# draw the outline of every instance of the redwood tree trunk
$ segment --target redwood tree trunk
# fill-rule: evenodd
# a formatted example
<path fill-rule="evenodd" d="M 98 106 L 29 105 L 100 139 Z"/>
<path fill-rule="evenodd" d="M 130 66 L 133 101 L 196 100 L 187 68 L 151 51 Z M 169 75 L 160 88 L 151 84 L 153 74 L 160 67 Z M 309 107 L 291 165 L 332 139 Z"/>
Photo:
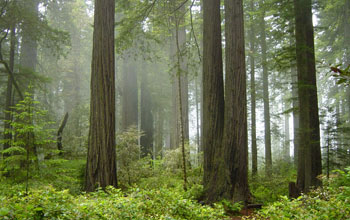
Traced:
<path fill-rule="evenodd" d="M 224 119 L 224 99 L 223 76 L 222 54 L 221 37 L 220 0 L 212 0 L 210 1 L 203 1 L 203 84 L 202 88 L 203 98 L 203 128 L 202 143 L 204 154 L 204 174 L 203 181 L 206 201 L 211 202 L 217 200 L 221 195 L 217 193 L 217 186 L 221 184 L 220 182 L 215 182 L 215 175 L 219 176 L 225 173 L 218 173 L 214 166 L 216 160 L 223 160 L 220 158 L 216 157 L 222 146 L 223 129 Z"/>
<path fill-rule="evenodd" d="M 251 138 L 252 144 L 251 142 L 252 154 L 252 174 L 254 177 L 257 173 L 258 168 L 257 163 L 257 147 L 256 126 L 256 99 L 255 78 L 255 34 L 254 19 L 252 14 L 250 18 L 251 25 L 249 34 L 250 46 L 250 52 L 249 56 L 250 58 L 250 70 L 251 102 Z M 254 1 L 250 1 L 250 8 L 251 12 L 254 12 Z"/>
<path fill-rule="evenodd" d="M 89 136 L 88 139 L 88 150 L 86 170 L 85 185 L 86 191 L 94 191 L 98 185 L 103 188 L 109 185 L 117 187 L 115 140 L 115 73 L 114 44 L 114 32 L 115 0 L 100 0 L 95 2 L 94 25 L 91 82 L 90 120 Z"/>
<path fill-rule="evenodd" d="M 230 175 L 231 191 L 231 195 L 234 201 L 247 201 L 249 196 L 248 181 L 248 148 L 247 125 L 246 77 L 244 32 L 243 9 L 243 4 L 242 0 L 225 0 L 225 28 L 226 48 L 225 52 L 226 56 L 225 101 L 225 114 L 224 137 L 223 143 L 225 148 L 223 152 L 228 157 L 226 160 Z"/>
<path fill-rule="evenodd" d="M 312 18 L 312 13 L 311 0 L 294 0 L 296 28 L 296 50 L 297 60 L 298 82 L 300 117 L 300 145 L 298 159 L 298 167 L 297 184 L 300 190 L 304 191 L 308 191 L 311 186 L 316 186 L 321 184 L 320 180 L 316 177 L 322 173 L 320 141 L 319 119 L 318 110 L 316 76 L 314 46 L 314 36 Z"/>

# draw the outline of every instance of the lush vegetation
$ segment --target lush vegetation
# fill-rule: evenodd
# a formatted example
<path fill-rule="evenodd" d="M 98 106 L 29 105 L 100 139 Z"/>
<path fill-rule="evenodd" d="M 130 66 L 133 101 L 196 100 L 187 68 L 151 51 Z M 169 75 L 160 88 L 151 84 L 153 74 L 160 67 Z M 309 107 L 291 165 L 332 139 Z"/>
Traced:
<path fill-rule="evenodd" d="M 347 168 L 346 171 L 337 170 L 330 179 L 324 178 L 324 184 L 322 188 L 313 189 L 310 193 L 301 195 L 301 196 L 295 199 L 291 200 L 286 196 L 281 196 L 278 201 L 275 202 L 270 205 L 263 208 L 258 214 L 253 217 L 245 218 L 248 219 L 300 219 L 346 219 L 350 219 L 350 203 L 349 199 L 350 193 L 350 168 Z"/>

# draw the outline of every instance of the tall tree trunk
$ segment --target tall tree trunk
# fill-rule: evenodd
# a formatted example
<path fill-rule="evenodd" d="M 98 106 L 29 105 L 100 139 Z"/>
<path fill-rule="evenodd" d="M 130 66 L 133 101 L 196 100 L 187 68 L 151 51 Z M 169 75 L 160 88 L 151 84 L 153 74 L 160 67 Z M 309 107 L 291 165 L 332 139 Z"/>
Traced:
<path fill-rule="evenodd" d="M 267 176 L 271 176 L 272 172 L 272 161 L 271 140 L 270 115 L 269 96 L 269 86 L 268 77 L 267 56 L 266 34 L 265 25 L 265 11 L 263 8 L 263 13 L 260 19 L 261 19 L 261 25 L 260 23 L 261 31 L 261 44 L 262 56 L 263 78 L 263 90 L 264 112 L 264 117 L 265 133 L 264 138 L 265 136 L 265 164 L 266 174 Z"/>
<path fill-rule="evenodd" d="M 183 24 L 183 19 L 178 17 L 178 13 L 175 13 L 175 30 L 176 52 L 176 56 L 177 60 L 176 67 L 177 86 L 178 96 L 179 127 L 180 139 L 182 154 L 182 158 L 183 180 L 184 180 L 183 187 L 186 192 L 187 188 L 187 178 L 186 161 L 186 157 L 185 142 L 189 142 L 188 115 L 188 83 L 186 69 L 185 71 L 186 65 L 185 60 L 182 54 L 182 50 L 184 49 L 186 38 L 185 28 L 182 26 L 180 30 L 180 24 Z M 180 11 L 184 11 L 184 6 L 182 6 Z M 187 132 L 187 134 L 184 133 Z"/>
<path fill-rule="evenodd" d="M 200 123 L 199 102 L 199 97 L 198 80 L 198 76 L 196 76 L 194 80 L 195 86 L 195 98 L 196 116 L 196 138 L 197 150 L 198 156 L 201 151 L 200 140 Z"/>
<path fill-rule="evenodd" d="M 298 164 L 297 185 L 300 190 L 307 192 L 311 186 L 317 186 L 321 184 L 320 180 L 316 177 L 322 173 L 319 121 L 318 110 L 316 76 L 314 46 L 314 36 L 312 18 L 312 13 L 311 0 L 294 0 L 295 17 L 296 25 L 296 50 L 297 60 L 298 82 L 299 101 L 300 113 L 299 123 L 300 125 L 300 145 L 298 157 Z"/>
<path fill-rule="evenodd" d="M 226 161 L 230 175 L 231 191 L 234 201 L 247 201 L 249 196 L 248 181 L 248 149 L 247 126 L 246 76 L 245 57 L 244 27 L 243 14 L 243 4 L 242 0 L 225 0 L 225 30 L 226 48 L 225 52 L 226 56 L 225 99 L 225 113 L 224 136 L 223 142 L 224 146 L 223 154 L 227 156 Z"/>
<path fill-rule="evenodd" d="M 298 151 L 300 144 L 300 140 L 299 121 L 299 107 L 298 88 L 298 78 L 297 73 L 294 62 L 292 62 L 291 65 L 292 86 L 292 93 L 293 119 L 293 131 L 294 137 L 293 141 L 294 149 L 294 163 L 295 167 L 297 167 L 298 161 Z M 294 41 L 293 44 L 294 46 Z"/>
<path fill-rule="evenodd" d="M 183 134 L 184 141 L 189 144 L 189 112 L 188 91 L 188 84 L 187 63 L 187 59 L 184 54 L 185 47 L 186 41 L 186 26 L 183 25 L 184 20 L 180 22 L 178 29 L 178 42 L 179 50 L 178 52 L 181 58 L 180 61 L 180 67 L 182 72 L 180 76 L 181 80 L 181 98 L 182 110 L 181 115 L 182 113 Z M 180 11 L 184 11 L 185 7 L 182 7 Z"/>
<path fill-rule="evenodd" d="M 97 186 L 104 187 L 109 185 L 117 187 L 115 140 L 115 77 L 114 34 L 115 0 L 100 0 L 95 2 L 94 22 L 93 43 L 91 82 L 90 120 L 90 124 L 88 142 L 88 148 L 85 183 L 85 191 L 91 191 L 95 190 Z"/>
<path fill-rule="evenodd" d="M 178 147 L 180 143 L 180 137 L 181 133 L 180 124 L 180 117 L 183 117 L 182 122 L 184 131 L 184 135 L 183 137 L 186 143 L 190 142 L 189 141 L 189 122 L 188 111 L 189 107 L 188 100 L 188 86 L 187 65 L 187 61 L 183 57 L 183 50 L 185 49 L 186 37 L 186 28 L 181 24 L 178 28 L 178 32 L 173 31 L 172 41 L 172 45 L 170 51 L 171 57 L 174 61 L 175 56 L 181 56 L 180 63 L 181 74 L 179 78 L 177 75 L 173 78 L 173 91 L 172 95 L 173 99 L 173 114 L 174 118 L 173 131 L 173 142 L 172 146 L 173 149 Z M 181 93 L 181 106 L 182 111 L 180 115 L 179 108 L 179 99 Z M 178 89 L 179 79 L 181 82 L 181 91 L 180 93 Z M 177 41 L 179 45 L 179 50 L 176 49 Z M 178 40 L 176 37 L 178 34 Z M 179 10 L 183 10 L 182 8 Z"/>
<path fill-rule="evenodd" d="M 124 58 L 122 78 L 122 95 L 121 93 L 122 99 L 122 130 L 126 130 L 131 126 L 138 126 L 138 88 L 136 68 L 134 59 L 131 58 L 131 51 L 126 55 L 129 57 Z"/>
<path fill-rule="evenodd" d="M 255 34 L 254 19 L 253 15 L 250 15 L 250 24 L 251 26 L 249 31 L 250 51 L 249 55 L 250 61 L 250 74 L 251 82 L 250 80 L 251 92 L 251 138 L 252 144 L 251 142 L 252 154 L 252 176 L 256 176 L 258 168 L 257 159 L 257 147 L 256 126 L 256 99 L 255 78 Z M 250 1 L 250 12 L 253 13 L 254 11 L 254 0 Z"/>
<path fill-rule="evenodd" d="M 141 80 L 141 131 L 145 132 L 141 138 L 140 142 L 141 146 L 141 155 L 144 157 L 148 155 L 152 155 L 156 153 L 154 152 L 153 151 L 153 135 L 154 131 L 153 122 L 153 116 L 151 107 L 153 106 L 151 97 L 150 92 L 148 86 L 148 75 L 147 70 L 143 72 Z"/>
<path fill-rule="evenodd" d="M 13 84 L 10 74 L 8 77 L 6 93 L 5 109 L 4 132 L 4 138 L 5 142 L 3 148 L 3 149 L 7 149 L 11 147 L 12 141 L 12 133 L 10 132 L 5 132 L 7 131 L 11 128 L 11 124 L 12 118 L 10 111 L 11 111 L 11 106 L 13 106 L 13 98 L 14 94 L 13 93 L 13 89 L 12 84 Z M 14 24 L 13 23 L 11 27 L 10 44 L 10 52 L 9 67 L 12 73 L 14 72 L 15 51 L 16 43 L 17 40 L 16 35 L 16 29 Z"/>
<path fill-rule="evenodd" d="M 284 161 L 289 163 L 290 161 L 290 143 L 289 118 L 289 113 L 285 113 L 284 116 L 284 144 L 283 155 Z M 288 111 L 289 107 L 290 108 L 288 100 L 287 101 L 285 97 L 284 104 L 284 111 Z M 289 98 L 289 95 L 288 96 Z"/>
<path fill-rule="evenodd" d="M 213 0 L 209 1 L 203 1 L 203 85 L 202 89 L 203 97 L 203 114 L 202 129 L 203 127 L 202 143 L 204 154 L 204 174 L 203 181 L 206 201 L 211 202 L 216 201 L 221 195 L 217 192 L 217 188 L 222 182 L 215 182 L 215 176 L 226 176 L 224 172 L 220 172 L 215 169 L 215 162 L 223 160 L 221 154 L 224 119 L 224 97 L 223 74 L 222 56 L 221 33 L 220 0 Z"/>

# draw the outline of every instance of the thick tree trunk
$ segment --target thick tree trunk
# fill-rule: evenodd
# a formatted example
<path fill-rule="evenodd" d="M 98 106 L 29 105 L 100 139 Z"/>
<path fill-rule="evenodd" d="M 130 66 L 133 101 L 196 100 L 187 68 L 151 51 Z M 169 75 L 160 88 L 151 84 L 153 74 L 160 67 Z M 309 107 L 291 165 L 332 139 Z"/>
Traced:
<path fill-rule="evenodd" d="M 134 58 L 130 58 L 131 54 L 130 50 L 128 56 L 124 60 L 123 66 L 122 81 L 122 95 L 121 93 L 122 99 L 122 130 L 127 130 L 131 126 L 138 127 L 138 90 L 137 75 Z"/>
<path fill-rule="evenodd" d="M 268 77 L 267 56 L 266 34 L 265 25 L 266 27 L 264 18 L 265 16 L 265 11 L 263 11 L 263 13 L 260 19 L 261 19 L 261 25 L 260 23 L 261 31 L 261 44 L 262 56 L 263 78 L 263 90 L 264 112 L 264 117 L 265 133 L 264 138 L 265 136 L 265 164 L 266 174 L 267 176 L 271 176 L 272 172 L 272 161 L 271 140 L 270 115 L 269 96 L 269 86 Z"/>
<path fill-rule="evenodd" d="M 109 185 L 117 187 L 115 140 L 115 79 L 114 34 L 115 0 L 100 0 L 95 2 L 93 45 L 91 81 L 90 121 L 89 135 L 88 140 L 88 150 L 85 183 L 85 191 L 94 191 L 99 186 L 103 188 Z"/>
<path fill-rule="evenodd" d="M 202 143 L 204 154 L 204 175 L 203 180 L 205 196 L 205 201 L 210 202 L 216 201 L 222 196 L 220 192 L 218 192 L 218 186 L 222 186 L 223 183 L 215 180 L 216 176 L 220 177 L 225 176 L 225 171 L 216 170 L 215 164 L 223 159 L 221 155 L 224 119 L 224 97 L 223 74 L 222 56 L 221 35 L 220 1 L 221 0 L 212 0 L 210 1 L 203 1 L 203 85 L 202 89 L 203 97 L 203 128 Z"/>
<path fill-rule="evenodd" d="M 231 193 L 234 201 L 241 201 L 246 202 L 249 196 L 248 181 L 248 149 L 247 126 L 246 76 L 245 57 L 244 27 L 243 14 L 243 4 L 242 0 L 225 0 L 225 30 L 226 48 L 225 52 L 226 56 L 225 99 L 225 114 L 224 137 L 223 141 L 224 147 L 223 153 L 227 156 L 226 162 L 230 173 Z"/>
<path fill-rule="evenodd" d="M 153 106 L 151 97 L 150 92 L 148 86 L 148 75 L 147 70 L 142 74 L 141 83 L 141 129 L 144 133 L 140 140 L 141 148 L 141 156 L 144 157 L 148 155 L 152 156 L 155 152 L 153 152 L 153 137 L 154 129 L 153 120 L 153 116 L 151 107 Z"/>
<path fill-rule="evenodd" d="M 251 26 L 249 31 L 250 51 L 249 57 L 250 59 L 250 77 L 251 95 L 251 136 L 252 164 L 252 176 L 256 176 L 258 168 L 257 161 L 257 147 L 256 126 L 256 99 L 255 78 L 255 34 L 254 19 L 253 15 L 251 15 L 250 20 L 250 24 Z M 250 1 L 250 8 L 252 14 L 254 11 L 254 0 Z"/>
<path fill-rule="evenodd" d="M 299 101 L 300 113 L 300 145 L 298 157 L 298 171 L 297 182 L 298 188 L 305 192 L 308 191 L 311 186 L 317 186 L 321 184 L 320 180 L 316 177 L 322 173 L 319 121 L 318 110 L 316 76 L 314 46 L 314 36 L 312 20 L 312 13 L 311 0 L 294 0 L 296 25 L 296 50 L 297 60 L 298 82 Z"/>

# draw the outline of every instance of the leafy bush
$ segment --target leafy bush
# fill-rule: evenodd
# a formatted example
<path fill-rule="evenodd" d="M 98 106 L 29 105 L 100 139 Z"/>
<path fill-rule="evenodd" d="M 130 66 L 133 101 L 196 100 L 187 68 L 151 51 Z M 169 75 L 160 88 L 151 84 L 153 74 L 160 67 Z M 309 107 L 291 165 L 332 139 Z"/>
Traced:
<path fill-rule="evenodd" d="M 130 194 L 126 196 L 121 190 L 107 187 L 106 191 L 100 190 L 96 192 L 73 197 L 67 190 L 63 191 L 57 191 L 52 187 L 44 187 L 46 188 L 31 191 L 28 195 L 24 195 L 21 191 L 13 191 L 10 195 L 0 196 L 0 202 L 2 206 L 0 209 L 0 218 L 3 219 L 132 219 L 136 220 L 151 219 L 195 219 L 221 219 L 225 218 L 223 206 L 219 204 L 213 207 L 200 205 L 192 200 L 184 198 L 182 191 L 172 191 L 163 188 L 156 190 L 140 190 L 136 188 L 132 190 Z"/>
<path fill-rule="evenodd" d="M 278 200 L 280 196 L 287 196 L 289 191 L 288 192 L 288 188 L 289 182 L 295 181 L 296 177 L 296 172 L 289 163 L 284 163 L 286 162 L 278 161 L 275 166 L 280 168 L 279 170 L 275 169 L 273 173 L 273 177 L 271 178 L 266 177 L 264 174 L 254 177 L 254 179 L 251 178 L 249 184 L 251 193 L 252 193 L 255 203 L 260 203 L 265 204 L 274 202 Z"/>
<path fill-rule="evenodd" d="M 324 187 L 313 190 L 308 194 L 304 194 L 296 199 L 290 200 L 285 196 L 280 197 L 279 201 L 277 201 L 261 210 L 258 214 L 253 217 L 245 218 L 248 219 L 288 219 L 330 219 L 335 220 L 350 219 L 350 170 L 349 168 L 344 171 L 337 171 L 338 176 L 328 181 L 324 181 Z"/>
<path fill-rule="evenodd" d="M 117 159 L 118 177 L 119 185 L 123 188 L 127 188 L 140 181 L 141 178 L 149 177 L 152 173 L 152 162 L 150 157 L 140 158 L 140 147 L 138 144 L 138 140 L 142 134 L 134 127 L 130 127 L 127 131 L 117 134 Z"/>

